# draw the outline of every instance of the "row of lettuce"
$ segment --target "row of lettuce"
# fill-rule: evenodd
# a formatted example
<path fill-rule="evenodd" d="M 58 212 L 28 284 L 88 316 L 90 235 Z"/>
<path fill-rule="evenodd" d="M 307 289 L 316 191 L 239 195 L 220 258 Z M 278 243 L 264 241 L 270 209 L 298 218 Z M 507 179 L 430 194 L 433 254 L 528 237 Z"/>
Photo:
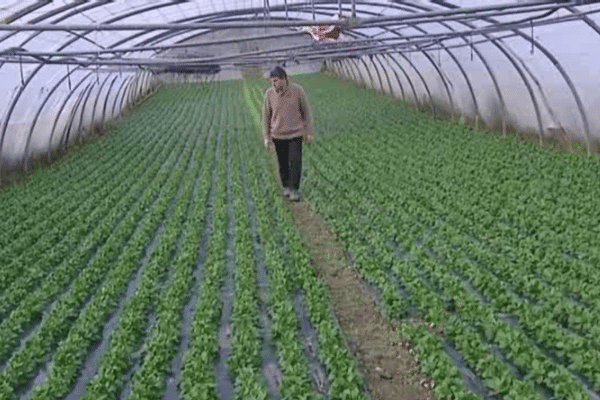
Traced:
<path fill-rule="evenodd" d="M 234 292 L 231 319 L 231 356 L 225 361 L 233 379 L 234 398 L 266 399 L 273 395 L 297 399 L 339 398 L 362 399 L 367 397 L 354 360 L 345 348 L 341 333 L 333 321 L 325 286 L 312 272 L 311 261 L 279 192 L 268 155 L 260 148 L 258 107 L 263 95 L 238 82 L 183 86 L 161 90 L 101 140 L 70 156 L 67 161 L 51 169 L 35 172 L 29 185 L 15 185 L 2 193 L 3 215 L 0 258 L 6 262 L 0 273 L 0 399 L 13 399 L 25 395 L 31 399 L 92 398 L 160 399 L 174 378 L 178 395 L 185 399 L 219 399 L 217 361 L 222 355 L 219 334 L 222 329 L 223 283 L 227 274 L 227 244 L 231 237 L 235 244 Z M 318 332 L 319 358 L 328 371 L 326 392 L 311 373 L 293 299 L 300 290 L 312 325 Z M 262 352 L 265 330 L 259 319 L 265 306 L 282 379 L 275 388 L 268 386 Z M 266 299 L 260 299 L 256 264 L 263 262 L 267 278 Z M 205 253 L 199 252 L 203 236 L 207 239 Z M 186 321 L 184 309 L 193 309 L 192 318 Z M 228 229 L 232 215 L 234 230 Z"/>
<path fill-rule="evenodd" d="M 318 211 L 329 217 L 364 277 L 378 288 L 385 309 L 392 318 L 405 319 L 416 306 L 421 318 L 439 329 L 428 329 L 426 324 L 410 324 L 406 332 L 413 341 L 422 365 L 434 377 L 440 398 L 480 398 L 491 394 L 514 399 L 538 399 L 550 397 L 577 399 L 596 397 L 600 387 L 600 347 L 598 342 L 600 302 L 597 283 L 598 252 L 594 244 L 593 216 L 598 213 L 591 201 L 598 186 L 593 171 L 598 161 L 558 155 L 550 151 L 483 134 L 465 126 L 429 117 L 371 91 L 355 89 L 345 83 L 312 75 L 298 78 L 311 98 L 320 144 L 306 149 L 305 195 Z M 465 387 L 461 361 L 483 382 L 483 390 Z M 349 110 L 356 111 L 352 129 L 342 116 Z M 459 363 L 449 355 L 448 348 L 455 348 L 462 357 Z"/>

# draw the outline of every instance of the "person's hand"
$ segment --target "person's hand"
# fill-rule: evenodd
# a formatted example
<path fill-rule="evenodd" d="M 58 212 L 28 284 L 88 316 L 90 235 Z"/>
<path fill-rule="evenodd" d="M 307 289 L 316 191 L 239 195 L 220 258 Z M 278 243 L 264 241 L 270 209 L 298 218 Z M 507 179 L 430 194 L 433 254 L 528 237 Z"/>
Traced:
<path fill-rule="evenodd" d="M 303 142 L 308 143 L 313 143 L 315 140 L 315 136 L 311 134 L 308 134 L 303 136 Z"/>
<path fill-rule="evenodd" d="M 265 139 L 264 142 L 265 147 L 267 151 L 273 151 L 274 149 L 274 144 L 272 139 Z"/>

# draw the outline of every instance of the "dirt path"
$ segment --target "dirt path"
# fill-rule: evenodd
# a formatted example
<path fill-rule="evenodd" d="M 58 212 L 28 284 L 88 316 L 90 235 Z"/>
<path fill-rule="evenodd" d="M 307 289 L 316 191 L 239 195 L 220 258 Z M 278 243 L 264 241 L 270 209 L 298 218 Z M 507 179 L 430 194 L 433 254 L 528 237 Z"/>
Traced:
<path fill-rule="evenodd" d="M 358 361 L 362 373 L 366 379 L 373 400 L 416 400 L 435 399 L 435 393 L 423 385 L 431 380 L 421 373 L 414 358 L 407 349 L 400 345 L 402 339 L 397 329 L 385 319 L 375 302 L 373 297 L 358 275 L 355 269 L 349 266 L 335 237 L 334 230 L 325 220 L 311 209 L 307 200 L 291 204 L 295 220 L 302 233 L 317 272 L 329 286 L 331 299 L 335 312 L 345 336 L 349 347 Z"/>

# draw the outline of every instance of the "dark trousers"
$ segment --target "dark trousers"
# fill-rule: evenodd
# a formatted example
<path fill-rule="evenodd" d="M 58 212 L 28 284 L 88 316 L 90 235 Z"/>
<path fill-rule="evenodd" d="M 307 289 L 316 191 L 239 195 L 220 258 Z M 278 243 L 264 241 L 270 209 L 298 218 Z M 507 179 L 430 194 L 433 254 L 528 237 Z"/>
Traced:
<path fill-rule="evenodd" d="M 280 176 L 283 187 L 299 190 L 301 177 L 302 163 L 302 137 L 282 140 L 278 139 L 273 139 L 278 160 Z"/>

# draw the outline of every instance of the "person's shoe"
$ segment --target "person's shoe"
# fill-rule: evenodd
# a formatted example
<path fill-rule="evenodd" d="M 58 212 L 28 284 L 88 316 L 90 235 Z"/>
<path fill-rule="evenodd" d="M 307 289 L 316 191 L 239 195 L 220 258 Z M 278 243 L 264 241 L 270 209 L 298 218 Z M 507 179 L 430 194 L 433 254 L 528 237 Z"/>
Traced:
<path fill-rule="evenodd" d="M 300 201 L 301 197 L 298 191 L 294 190 L 292 190 L 289 197 L 290 200 L 296 202 Z"/>
<path fill-rule="evenodd" d="M 283 189 L 283 196 L 289 198 L 292 192 L 291 189 L 290 189 L 286 187 L 286 188 Z"/>

